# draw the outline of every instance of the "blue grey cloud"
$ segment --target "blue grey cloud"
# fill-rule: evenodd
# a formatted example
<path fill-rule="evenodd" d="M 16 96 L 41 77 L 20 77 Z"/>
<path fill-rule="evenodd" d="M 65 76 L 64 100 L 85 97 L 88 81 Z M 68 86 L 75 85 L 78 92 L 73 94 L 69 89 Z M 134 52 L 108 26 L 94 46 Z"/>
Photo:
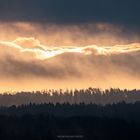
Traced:
<path fill-rule="evenodd" d="M 140 23 L 139 12 L 140 14 L 140 7 L 139 9 L 140 1 L 138 0 L 0 0 L 0 21 L 27 21 L 40 22 L 47 23 L 68 24 L 76 24 L 96 22 L 106 22 L 119 24 L 130 25 L 139 25 Z"/>

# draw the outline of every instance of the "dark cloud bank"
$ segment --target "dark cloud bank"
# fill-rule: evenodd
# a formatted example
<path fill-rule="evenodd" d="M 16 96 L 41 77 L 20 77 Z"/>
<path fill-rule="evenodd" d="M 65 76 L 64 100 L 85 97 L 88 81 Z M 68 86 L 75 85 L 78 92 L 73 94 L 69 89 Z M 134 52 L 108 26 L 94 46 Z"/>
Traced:
<path fill-rule="evenodd" d="M 140 7 L 139 9 L 140 1 L 138 0 L 0 0 L 0 21 L 28 21 L 39 22 L 50 23 L 71 24 L 79 24 L 83 23 L 100 22 L 106 22 L 120 24 L 130 25 L 134 26 L 140 24 L 140 17 L 139 19 Z"/>

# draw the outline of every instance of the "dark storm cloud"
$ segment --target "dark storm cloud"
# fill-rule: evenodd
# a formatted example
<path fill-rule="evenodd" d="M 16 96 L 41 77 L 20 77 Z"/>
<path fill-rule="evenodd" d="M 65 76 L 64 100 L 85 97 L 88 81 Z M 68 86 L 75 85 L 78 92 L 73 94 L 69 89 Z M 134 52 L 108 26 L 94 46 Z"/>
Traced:
<path fill-rule="evenodd" d="M 120 24 L 131 25 L 138 25 L 140 24 L 140 20 L 139 16 L 140 10 L 139 5 L 140 7 L 140 1 L 138 0 L 0 0 L 0 20 L 3 21 L 30 21 L 37 22 L 63 24 L 78 24 L 85 23 L 100 22 L 104 22 Z"/>

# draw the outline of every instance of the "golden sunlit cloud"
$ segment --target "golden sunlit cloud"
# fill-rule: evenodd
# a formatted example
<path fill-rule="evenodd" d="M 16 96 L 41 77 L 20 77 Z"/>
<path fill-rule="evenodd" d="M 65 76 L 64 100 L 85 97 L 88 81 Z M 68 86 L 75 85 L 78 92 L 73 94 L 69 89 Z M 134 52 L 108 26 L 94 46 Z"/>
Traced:
<path fill-rule="evenodd" d="M 129 88 L 139 87 L 138 83 L 140 75 L 139 73 L 140 69 L 140 60 L 138 59 L 140 55 L 140 43 L 134 43 L 122 45 L 106 46 L 89 45 L 87 46 L 52 46 L 41 44 L 41 42 L 33 37 L 20 37 L 10 42 L 6 41 L 0 41 L 0 49 L 2 50 L 0 53 L 0 69 L 1 81 L 3 81 L 3 87 L 8 85 L 7 89 L 15 89 L 15 90 L 27 88 L 28 90 L 33 89 L 33 85 L 37 85 L 37 82 L 41 83 L 42 86 L 38 85 L 35 89 L 48 88 L 79 88 L 92 86 L 104 88 L 111 87 L 118 87 L 125 88 L 129 86 Z M 29 84 L 33 82 L 35 84 Z M 12 86 L 8 86 L 12 84 Z"/>
<path fill-rule="evenodd" d="M 67 26 L 47 25 L 32 23 L 13 22 L 9 23 L 0 23 L 0 32 L 1 30 L 0 39 L 0 74 L 1 78 L 0 81 L 1 84 L 0 91 L 11 90 L 39 90 L 47 88 L 86 88 L 90 86 L 101 88 L 119 87 L 120 88 L 140 88 L 139 84 L 140 72 L 140 59 L 139 61 L 140 53 L 140 41 L 137 35 L 127 35 L 122 32 L 122 27 L 118 27 L 107 23 L 102 23 L 83 25 L 76 26 L 76 25 Z"/>
<path fill-rule="evenodd" d="M 129 44 L 135 42 L 139 42 L 139 37 L 135 34 L 132 32 L 126 32 L 125 34 L 123 27 L 110 24 L 106 23 L 97 23 L 82 25 L 63 25 L 47 24 L 23 22 L 9 22 L 11 23 L 5 22 L 0 22 L 0 30 L 1 32 L 0 36 L 0 40 L 9 41 L 15 40 L 16 38 L 21 37 L 28 37 L 28 38 L 32 36 L 38 39 L 43 44 L 51 46 L 85 46 L 95 44 L 99 46 L 108 46 L 108 45 L 112 46 L 118 44 Z M 33 43 L 37 43 L 39 42 L 35 42 Z M 26 42 L 28 42 L 27 39 Z"/>
<path fill-rule="evenodd" d="M 43 60 L 51 58 L 64 53 L 79 53 L 85 55 L 92 55 L 90 54 L 99 55 L 108 55 L 124 53 L 130 53 L 135 51 L 139 51 L 140 49 L 140 45 L 139 43 L 135 43 L 124 45 L 118 45 L 106 47 L 102 46 L 92 45 L 80 47 L 76 46 L 64 46 L 58 47 L 41 45 L 39 40 L 35 39 L 34 37 L 26 38 L 21 37 L 11 42 L 1 41 L 0 40 L 0 45 L 7 46 L 7 49 L 12 47 L 13 48 L 18 49 L 16 50 L 20 52 L 18 53 L 32 53 L 38 59 Z"/>

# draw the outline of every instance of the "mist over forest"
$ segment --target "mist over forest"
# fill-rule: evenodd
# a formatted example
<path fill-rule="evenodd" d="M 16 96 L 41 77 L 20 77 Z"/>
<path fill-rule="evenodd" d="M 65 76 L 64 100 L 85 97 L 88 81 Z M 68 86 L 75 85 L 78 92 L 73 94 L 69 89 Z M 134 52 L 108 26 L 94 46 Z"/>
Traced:
<path fill-rule="evenodd" d="M 84 103 L 85 104 L 94 104 L 101 105 L 117 103 L 124 101 L 127 103 L 134 103 L 138 101 L 140 101 L 140 90 L 135 90 L 137 89 L 131 90 L 123 89 L 125 90 L 117 89 L 112 89 L 114 88 L 103 90 L 97 88 L 93 88 L 89 87 L 91 88 L 85 89 L 65 90 L 59 89 L 61 90 L 45 90 L 41 91 L 25 92 L 6 92 L 2 94 L 0 94 L 0 106 L 7 106 L 16 105 L 16 106 L 24 104 L 26 105 L 32 103 L 38 104 L 45 103 L 50 103 L 54 104 L 58 103 L 63 104 L 63 103 L 76 104 Z"/>

